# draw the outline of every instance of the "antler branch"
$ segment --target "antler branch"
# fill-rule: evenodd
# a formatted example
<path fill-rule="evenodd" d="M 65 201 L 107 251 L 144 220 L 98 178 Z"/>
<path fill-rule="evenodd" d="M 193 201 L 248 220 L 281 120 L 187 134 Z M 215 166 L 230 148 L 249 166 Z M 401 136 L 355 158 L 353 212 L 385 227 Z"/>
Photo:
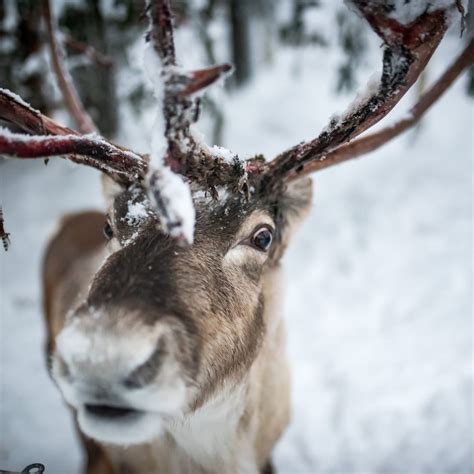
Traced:
<path fill-rule="evenodd" d="M 77 124 L 81 133 L 89 133 L 96 132 L 97 129 L 89 115 L 84 108 L 67 69 L 63 64 L 63 57 L 64 55 L 61 44 L 58 42 L 56 22 L 49 0 L 43 0 L 43 9 L 44 17 L 47 29 L 47 33 L 51 59 L 53 68 L 56 76 L 57 82 L 63 96 L 67 108 Z"/>
<path fill-rule="evenodd" d="M 196 140 L 191 129 L 191 125 L 196 122 L 199 116 L 200 103 L 194 94 L 205 89 L 230 72 L 233 68 L 228 64 L 223 64 L 195 71 L 186 71 L 177 65 L 173 35 L 172 17 L 168 0 L 147 0 L 147 12 L 150 26 L 147 37 L 160 62 L 159 67 L 154 69 L 150 68 L 149 74 L 155 82 L 155 95 L 161 98 L 162 115 L 165 126 L 164 132 L 167 143 L 167 150 L 165 154 L 164 161 L 172 170 L 202 185 L 206 188 L 226 184 L 229 174 L 235 174 L 235 167 L 219 157 L 203 144 Z M 209 172 L 218 168 L 219 173 Z"/>
<path fill-rule="evenodd" d="M 406 117 L 393 124 L 386 127 L 379 131 L 357 139 L 339 147 L 325 155 L 323 155 L 306 164 L 301 172 L 295 172 L 289 175 L 289 179 L 295 179 L 304 175 L 309 174 L 374 151 L 415 125 L 428 110 L 446 91 L 465 69 L 474 63 L 474 40 L 471 40 L 463 51 L 447 70 L 442 75 L 408 112 Z"/>
<path fill-rule="evenodd" d="M 353 4 L 366 19 L 372 28 L 384 40 L 383 71 L 377 90 L 338 119 L 333 119 L 315 140 L 300 144 L 281 154 L 269 163 L 263 182 L 265 186 L 273 187 L 290 176 L 294 176 L 309 168 L 309 163 L 317 160 L 321 160 L 340 145 L 356 137 L 387 115 L 406 93 L 416 80 L 440 42 L 447 28 L 447 16 L 445 8 L 431 12 L 425 12 L 410 24 L 406 26 L 387 16 L 386 10 L 381 3 L 368 0 L 353 0 Z"/>
<path fill-rule="evenodd" d="M 120 147 L 94 134 L 81 135 L 43 115 L 10 91 L 0 89 L 0 119 L 10 124 L 12 130 L 19 130 L 27 134 L 16 133 L 0 127 L 0 153 L 21 158 L 34 158 L 62 154 L 72 161 L 97 168 L 125 186 L 140 181 L 148 191 L 164 229 L 179 240 L 190 242 L 193 234 L 194 208 L 188 182 L 192 181 L 213 194 L 217 185 L 226 185 L 239 193 L 251 185 L 257 193 L 272 193 L 284 182 L 366 153 L 379 147 L 414 124 L 456 79 L 464 68 L 474 61 L 474 45 L 472 40 L 461 55 L 411 110 L 408 117 L 376 133 L 351 141 L 388 114 L 414 83 L 435 50 L 447 29 L 447 8 L 428 9 L 406 26 L 389 16 L 383 2 L 372 0 L 351 0 L 354 5 L 384 42 L 383 69 L 377 88 L 348 110 L 342 117 L 332 120 L 316 139 L 292 147 L 267 164 L 259 156 L 242 163 L 237 156 L 208 147 L 194 138 L 191 127 L 199 116 L 199 101 L 194 93 L 204 89 L 229 72 L 230 66 L 225 64 L 191 72 L 185 71 L 177 65 L 173 36 L 172 19 L 168 0 L 147 0 L 147 11 L 150 22 L 148 37 L 153 55 L 147 63 L 157 66 L 149 71 L 160 106 L 154 135 L 158 140 L 152 148 L 150 165 L 146 157 Z M 94 125 L 85 111 L 62 63 L 49 0 L 43 0 L 53 66 L 68 109 L 78 123 L 82 133 L 94 130 Z M 453 0 L 452 8 L 459 8 L 459 0 Z M 8 236 L 2 226 L 0 237 Z"/>
<path fill-rule="evenodd" d="M 147 38 L 156 56 L 147 61 L 149 75 L 154 83 L 155 96 L 161 101 L 155 124 L 164 124 L 164 130 L 157 132 L 151 155 L 148 183 L 151 197 L 165 230 L 171 235 L 184 242 L 191 242 L 193 237 L 194 217 L 194 209 L 190 190 L 187 184 L 179 175 L 202 186 L 206 190 L 222 184 L 229 184 L 231 176 L 240 178 L 245 172 L 243 166 L 234 161 L 230 163 L 194 138 L 190 125 L 198 120 L 200 103 L 194 94 L 205 89 L 231 70 L 231 65 L 225 64 L 188 72 L 177 66 L 173 35 L 172 18 L 168 0 L 148 0 L 147 11 L 150 25 Z M 166 142 L 163 147 L 162 139 Z"/>
<path fill-rule="evenodd" d="M 145 157 L 117 146 L 96 135 L 81 135 L 74 131 L 57 123 L 30 106 L 8 90 L 0 89 L 0 119 L 10 123 L 27 134 L 15 133 L 0 127 L 0 154 L 7 156 L 21 158 L 37 158 L 64 154 L 66 158 L 72 161 L 99 169 L 117 181 L 126 184 L 141 180 L 145 176 L 147 169 L 147 162 Z"/>
<path fill-rule="evenodd" d="M 99 66 L 103 67 L 108 68 L 112 67 L 114 63 L 112 59 L 108 56 L 98 51 L 90 45 L 77 40 L 71 36 L 63 33 L 62 38 L 66 46 L 77 53 L 82 54 L 86 57 L 93 63 Z"/>

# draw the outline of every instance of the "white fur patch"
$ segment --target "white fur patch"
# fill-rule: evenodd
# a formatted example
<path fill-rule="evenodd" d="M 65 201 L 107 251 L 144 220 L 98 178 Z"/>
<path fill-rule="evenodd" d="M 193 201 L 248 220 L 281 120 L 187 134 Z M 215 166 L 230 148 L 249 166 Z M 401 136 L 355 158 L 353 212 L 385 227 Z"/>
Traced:
<path fill-rule="evenodd" d="M 238 427 L 239 422 L 245 408 L 246 401 L 245 392 L 245 384 L 241 383 L 238 387 L 229 387 L 218 394 L 215 398 L 193 413 L 188 415 L 178 422 L 168 427 L 171 434 L 180 448 L 198 464 L 213 472 L 220 465 L 224 466 L 235 465 L 240 466 L 238 473 L 256 473 L 256 463 L 252 440 L 247 437 L 240 437 Z M 235 453 L 239 453 L 239 458 L 235 458 Z M 241 459 L 242 452 L 246 455 Z"/>
<path fill-rule="evenodd" d="M 78 420 L 82 430 L 90 437 L 103 442 L 115 444 L 134 444 L 149 441 L 161 432 L 164 420 L 182 416 L 187 406 L 188 388 L 183 378 L 181 367 L 171 352 L 167 354 L 152 383 L 138 388 L 129 388 L 124 382 L 133 371 L 148 360 L 156 349 L 159 339 L 168 329 L 158 324 L 152 327 L 138 324 L 131 324 L 132 319 L 115 314 L 92 313 L 73 318 L 57 337 L 57 352 L 53 359 L 53 375 L 66 401 L 78 410 Z M 141 411 L 123 418 L 109 419 L 95 416 L 84 410 L 84 404 L 93 404 L 119 406 Z"/>

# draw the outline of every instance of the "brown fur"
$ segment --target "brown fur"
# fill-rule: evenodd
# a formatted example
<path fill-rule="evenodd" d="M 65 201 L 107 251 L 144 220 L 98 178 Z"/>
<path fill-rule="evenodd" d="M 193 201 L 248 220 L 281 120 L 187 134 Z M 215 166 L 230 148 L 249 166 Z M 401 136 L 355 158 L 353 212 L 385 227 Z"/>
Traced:
<path fill-rule="evenodd" d="M 240 200 L 211 208 L 197 206 L 195 241 L 191 247 L 183 248 L 156 229 L 157 221 L 152 217 L 142 224 L 133 241 L 129 241 L 133 233 L 125 219 L 127 203 L 136 198 L 137 190 L 120 192 L 113 201 L 109 213 L 119 245 L 115 243 L 116 251 L 107 250 L 102 233 L 105 218 L 103 214 L 90 212 L 73 215 L 63 219 L 60 230 L 50 242 L 44 262 L 44 304 L 48 335 L 48 354 L 55 354 L 55 339 L 66 323 L 66 315 L 72 310 L 70 317 L 94 331 L 94 325 L 100 325 L 108 331 L 131 331 L 135 328 L 160 325 L 167 328 L 151 357 L 131 374 L 126 382 L 132 388 L 150 384 L 169 358 L 176 360 L 189 383 L 197 390 L 186 415 L 193 417 L 221 397 L 238 391 L 237 404 L 243 408 L 234 433 L 236 457 L 241 446 L 250 446 L 260 470 L 266 469 L 272 448 L 289 420 L 289 379 L 284 352 L 285 332 L 277 310 L 279 260 L 285 249 L 295 224 L 308 210 L 311 195 L 309 182 L 304 182 L 284 191 L 278 199 L 268 202 L 262 199 L 244 204 Z M 173 438 L 165 433 L 157 442 L 127 448 L 111 447 L 83 438 L 88 457 L 87 473 L 164 472 L 176 468 L 169 462 L 179 462 L 179 470 L 189 472 L 223 472 L 231 465 L 220 465 L 218 459 L 212 469 L 189 459 Z M 260 216 L 267 216 L 276 228 L 275 241 L 266 260 L 258 254 L 245 254 L 245 261 L 237 263 L 226 257 L 231 248 L 259 222 Z M 92 311 L 100 311 L 106 315 L 95 321 Z"/>

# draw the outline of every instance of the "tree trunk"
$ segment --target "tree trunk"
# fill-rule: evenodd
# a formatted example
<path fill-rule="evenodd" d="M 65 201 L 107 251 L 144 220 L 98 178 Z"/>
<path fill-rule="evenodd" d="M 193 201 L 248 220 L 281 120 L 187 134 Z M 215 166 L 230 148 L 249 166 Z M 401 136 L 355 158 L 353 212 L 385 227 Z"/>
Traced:
<path fill-rule="evenodd" d="M 251 61 L 250 36 L 250 10 L 249 0 L 229 0 L 230 18 L 230 25 L 232 60 L 235 67 L 235 71 L 233 77 L 233 81 L 236 86 L 242 86 L 250 79 L 252 66 Z"/>

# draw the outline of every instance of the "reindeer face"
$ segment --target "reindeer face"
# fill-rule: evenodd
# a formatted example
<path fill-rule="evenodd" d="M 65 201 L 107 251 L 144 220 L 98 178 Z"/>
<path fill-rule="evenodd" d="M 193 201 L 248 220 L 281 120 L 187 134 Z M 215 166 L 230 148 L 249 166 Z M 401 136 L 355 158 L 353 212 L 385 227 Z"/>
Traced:
<path fill-rule="evenodd" d="M 288 189 L 271 202 L 256 200 L 244 203 L 239 199 L 209 205 L 209 200 L 196 201 L 195 241 L 190 247 L 181 247 L 159 230 L 156 218 L 149 212 L 141 190 L 120 192 L 113 201 L 105 228 L 110 254 L 94 277 L 86 301 L 73 313 L 57 339 L 57 351 L 54 361 L 55 377 L 67 401 L 77 409 L 81 429 L 88 435 L 104 442 L 128 444 L 146 441 L 157 435 L 166 423 L 195 410 L 222 388 L 235 386 L 255 359 L 266 331 L 264 283 L 278 263 L 294 224 L 309 208 L 311 192 L 309 180 Z"/>

